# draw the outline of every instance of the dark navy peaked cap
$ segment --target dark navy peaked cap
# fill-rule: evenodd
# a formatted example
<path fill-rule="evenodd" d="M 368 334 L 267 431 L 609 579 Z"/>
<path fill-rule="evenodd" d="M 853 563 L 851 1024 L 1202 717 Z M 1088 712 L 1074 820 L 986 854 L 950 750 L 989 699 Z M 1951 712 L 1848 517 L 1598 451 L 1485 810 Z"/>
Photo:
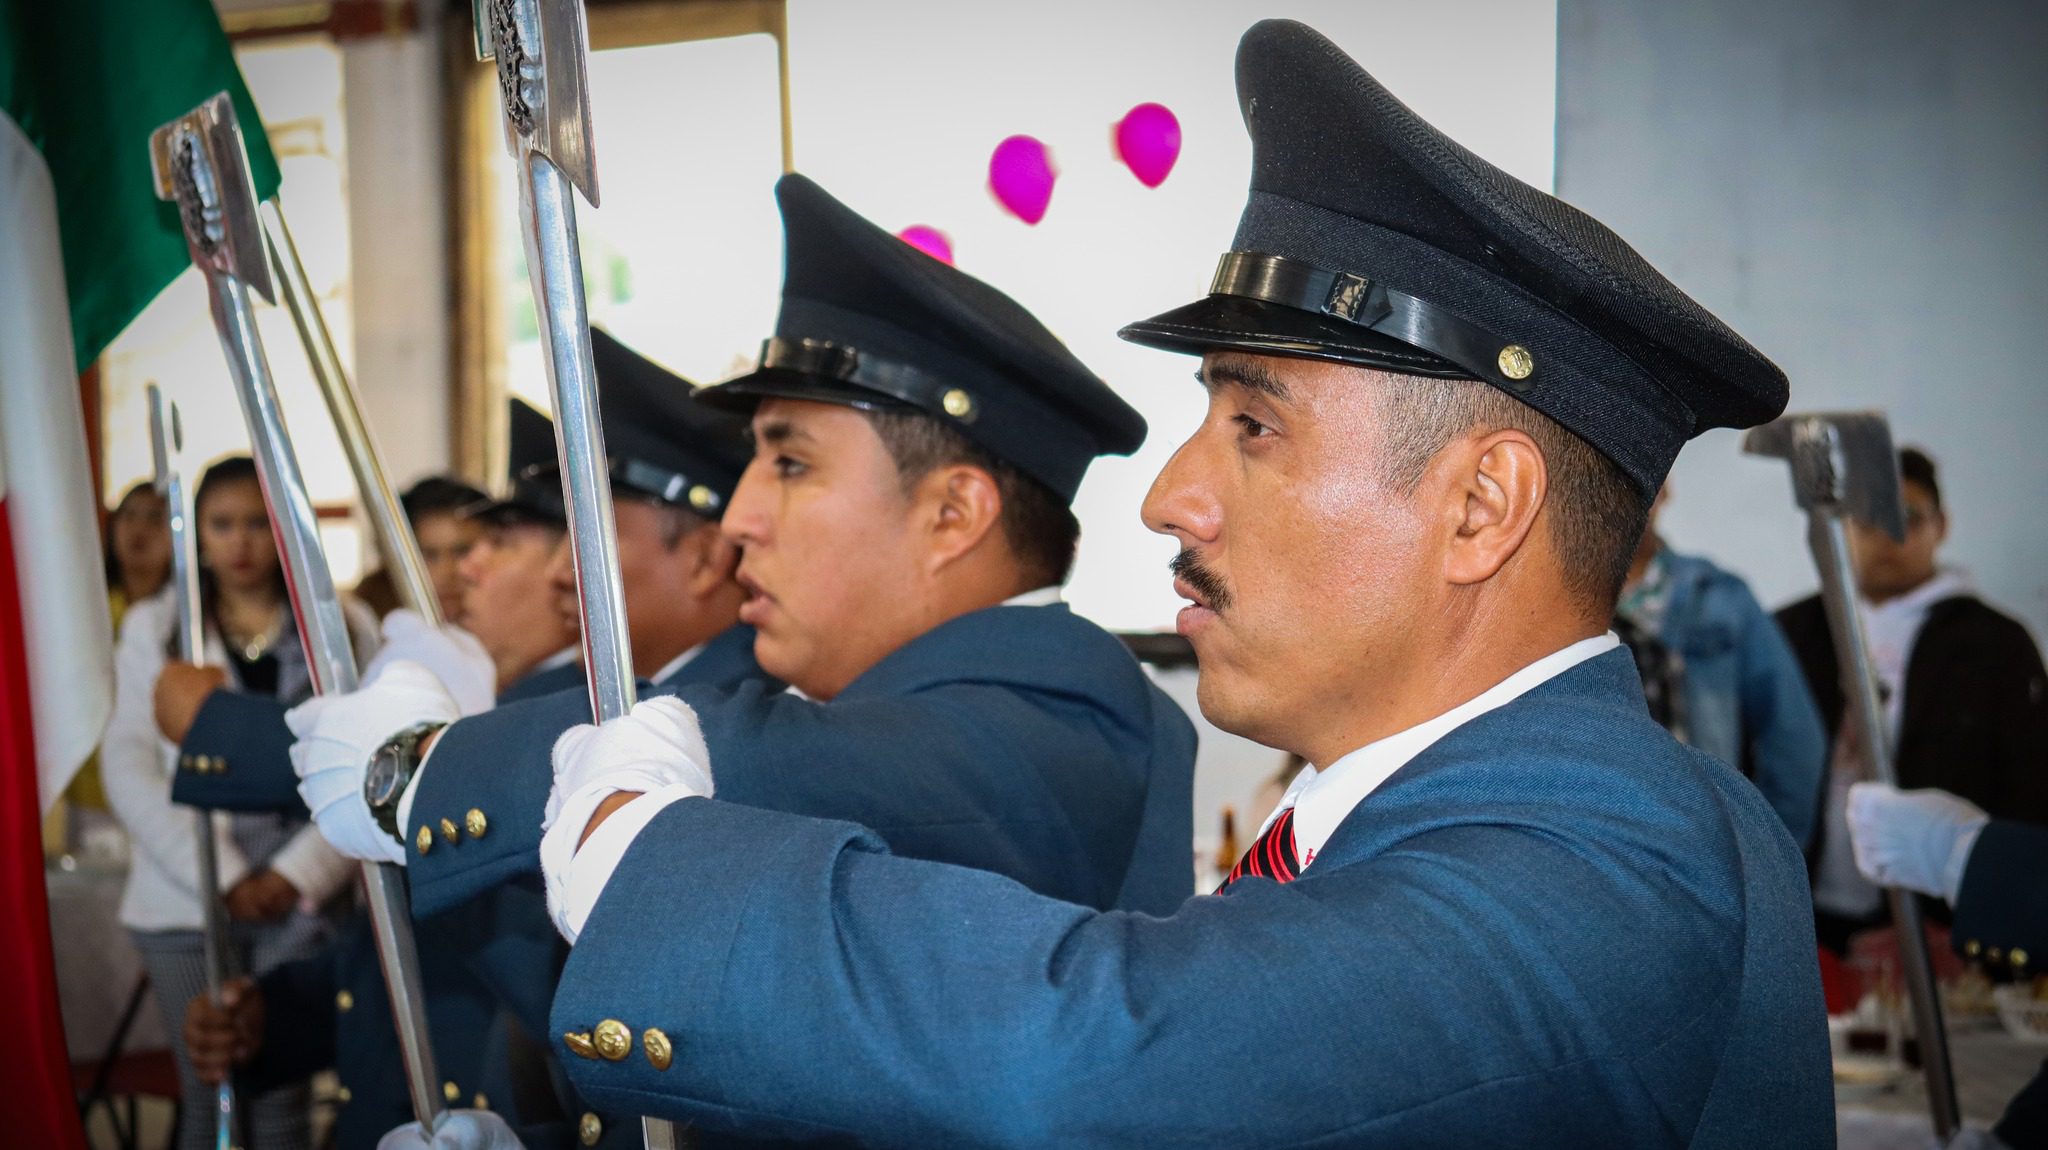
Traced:
<path fill-rule="evenodd" d="M 691 401 L 696 386 L 634 351 L 601 329 L 591 329 L 593 358 L 599 386 L 601 418 L 612 483 L 616 493 L 683 507 L 714 519 L 720 517 L 752 455 L 744 420 Z"/>
<path fill-rule="evenodd" d="M 1146 422 L 1021 305 L 987 284 L 933 258 L 860 216 L 802 175 L 786 175 L 776 186 L 786 234 L 786 270 L 781 313 L 756 371 L 702 391 L 699 398 L 716 405 L 747 411 L 769 396 L 923 412 L 1071 502 L 1090 462 L 1100 454 L 1128 454 L 1143 444 Z"/>
<path fill-rule="evenodd" d="M 563 527 L 566 519 L 556 462 L 557 452 L 552 420 L 519 398 L 508 399 L 508 461 L 509 483 L 504 497 L 480 505 L 474 514 L 500 525 L 531 523 Z"/>
<path fill-rule="evenodd" d="M 1254 147 L 1251 191 L 1231 252 L 1224 256 L 1206 299 L 1129 326 L 1119 334 L 1134 342 L 1190 354 L 1219 349 L 1330 360 L 1412 375 L 1480 380 L 1498 386 L 1571 430 L 1617 464 L 1645 495 L 1656 491 L 1684 442 L 1706 428 L 1751 426 L 1777 417 L 1789 398 L 1786 377 L 1772 362 L 1658 273 L 1615 233 L 1586 214 L 1509 176 L 1421 120 L 1332 43 L 1305 25 L 1272 19 L 1253 26 L 1236 55 L 1238 99 Z"/>

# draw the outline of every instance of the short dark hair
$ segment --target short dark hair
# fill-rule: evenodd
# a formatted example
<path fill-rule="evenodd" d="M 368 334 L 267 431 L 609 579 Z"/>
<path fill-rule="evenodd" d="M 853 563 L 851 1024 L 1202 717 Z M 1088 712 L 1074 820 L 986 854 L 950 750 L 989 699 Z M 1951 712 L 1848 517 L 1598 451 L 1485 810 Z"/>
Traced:
<path fill-rule="evenodd" d="M 1914 483 L 1925 489 L 1931 497 L 1937 513 L 1943 513 L 1941 492 L 1938 480 L 1937 465 L 1925 451 L 1917 447 L 1907 446 L 1899 450 L 1899 467 L 1902 481 Z"/>
<path fill-rule="evenodd" d="M 1603 616 L 1611 615 L 1647 524 L 1651 498 L 1638 491 L 1618 465 L 1556 421 L 1486 382 L 1388 375 L 1381 396 L 1383 481 L 1405 493 L 1412 493 L 1431 459 L 1453 440 L 1463 435 L 1513 429 L 1529 435 L 1543 456 L 1550 481 L 1546 507 L 1567 588 Z"/>
<path fill-rule="evenodd" d="M 897 409 L 861 409 L 889 452 L 906 491 L 937 468 L 964 464 L 986 471 L 995 481 L 1001 503 L 1000 523 L 1006 541 L 1022 567 L 1031 589 L 1064 582 L 1071 570 L 1081 529 L 1068 504 L 1043 484 L 997 458 L 932 417 L 916 411 Z"/>
<path fill-rule="evenodd" d="M 480 508 L 488 502 L 488 496 L 477 488 L 452 476 L 434 475 L 418 480 L 399 497 L 407 522 L 417 525 L 424 517 L 435 514 L 466 515 Z"/>

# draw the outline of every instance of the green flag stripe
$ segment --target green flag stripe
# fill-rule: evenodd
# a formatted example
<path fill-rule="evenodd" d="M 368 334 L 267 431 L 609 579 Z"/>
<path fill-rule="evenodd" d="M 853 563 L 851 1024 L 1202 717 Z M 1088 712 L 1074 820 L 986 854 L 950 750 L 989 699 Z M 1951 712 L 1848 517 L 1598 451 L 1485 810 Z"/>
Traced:
<path fill-rule="evenodd" d="M 55 187 L 77 367 L 82 371 L 189 262 L 175 208 L 156 199 L 148 153 L 149 133 L 223 89 L 230 91 L 243 130 L 258 199 L 276 194 L 279 169 L 215 11 L 207 0 L 0 0 L 0 107 L 16 121 L 45 158 Z"/>

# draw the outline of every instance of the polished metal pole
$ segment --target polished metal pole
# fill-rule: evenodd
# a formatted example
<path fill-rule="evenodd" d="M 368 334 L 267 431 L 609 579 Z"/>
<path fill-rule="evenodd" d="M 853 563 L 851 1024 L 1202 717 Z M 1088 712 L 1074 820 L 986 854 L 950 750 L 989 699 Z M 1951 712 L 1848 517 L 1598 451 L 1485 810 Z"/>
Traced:
<path fill-rule="evenodd" d="M 160 197 L 177 203 L 193 261 L 208 281 L 210 310 L 245 419 L 258 476 L 284 572 L 288 594 L 316 694 L 354 690 L 357 670 L 342 608 L 319 540 L 317 519 L 285 424 L 249 297 L 251 282 L 267 295 L 272 281 L 261 238 L 246 158 L 231 102 L 223 92 L 151 134 L 151 155 Z M 429 1036 L 403 877 L 396 865 L 364 863 L 365 890 L 415 1116 L 431 1132 L 445 1113 Z"/>
<path fill-rule="evenodd" d="M 359 398 L 340 361 L 337 348 L 320 309 L 278 199 L 274 197 L 257 206 L 265 243 L 283 302 L 291 314 L 354 478 L 380 552 L 389 568 L 401 602 L 435 626 L 442 622 L 440 605 L 413 532 L 394 493 L 361 410 Z"/>
<path fill-rule="evenodd" d="M 582 0 L 472 0 L 479 56 L 496 62 L 508 150 L 519 167 L 521 229 L 549 381 L 582 621 L 582 647 L 594 718 L 600 722 L 625 714 L 634 703 L 635 683 L 618 563 L 607 455 L 603 441 L 576 222 L 573 186 L 595 206 L 597 197 L 586 67 L 587 26 Z M 676 1150 L 676 1127 L 665 1120 L 642 1118 L 646 1150 Z"/>
<path fill-rule="evenodd" d="M 177 606 L 176 631 L 179 660 L 195 666 L 204 663 L 204 625 L 193 508 L 176 456 L 182 449 L 182 430 L 175 405 L 167 406 L 160 388 L 153 382 L 146 387 L 155 486 L 166 501 L 171 545 L 173 595 Z M 202 955 L 208 995 L 216 1006 L 221 1005 L 228 974 L 227 938 L 222 906 L 216 836 L 221 828 L 215 811 L 194 809 L 198 872 L 197 892 L 202 911 Z M 215 1150 L 232 1150 L 237 1119 L 234 1089 L 229 1075 L 217 1086 L 215 1094 Z"/>
<path fill-rule="evenodd" d="M 1844 523 L 1840 513 L 1817 508 L 1810 517 L 1809 540 L 1822 574 L 1823 597 L 1844 680 L 1843 684 L 1870 776 L 1881 783 L 1897 785 L 1889 732 L 1861 616 L 1850 591 L 1856 584 Z M 1885 892 L 1898 941 L 1903 976 L 1913 1018 L 1935 1134 L 1944 1146 L 1962 1126 L 1939 993 L 1916 894 L 1891 886 Z"/>

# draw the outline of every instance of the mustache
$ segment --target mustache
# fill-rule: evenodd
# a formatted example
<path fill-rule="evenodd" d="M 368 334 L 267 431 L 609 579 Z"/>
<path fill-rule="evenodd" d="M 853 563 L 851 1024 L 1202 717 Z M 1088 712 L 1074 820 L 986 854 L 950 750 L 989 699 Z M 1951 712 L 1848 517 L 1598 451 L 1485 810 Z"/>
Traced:
<path fill-rule="evenodd" d="M 1231 606 L 1231 593 L 1221 577 L 1203 565 L 1198 553 L 1190 549 L 1182 549 L 1169 562 L 1169 570 L 1193 590 L 1205 606 L 1219 613 Z"/>

